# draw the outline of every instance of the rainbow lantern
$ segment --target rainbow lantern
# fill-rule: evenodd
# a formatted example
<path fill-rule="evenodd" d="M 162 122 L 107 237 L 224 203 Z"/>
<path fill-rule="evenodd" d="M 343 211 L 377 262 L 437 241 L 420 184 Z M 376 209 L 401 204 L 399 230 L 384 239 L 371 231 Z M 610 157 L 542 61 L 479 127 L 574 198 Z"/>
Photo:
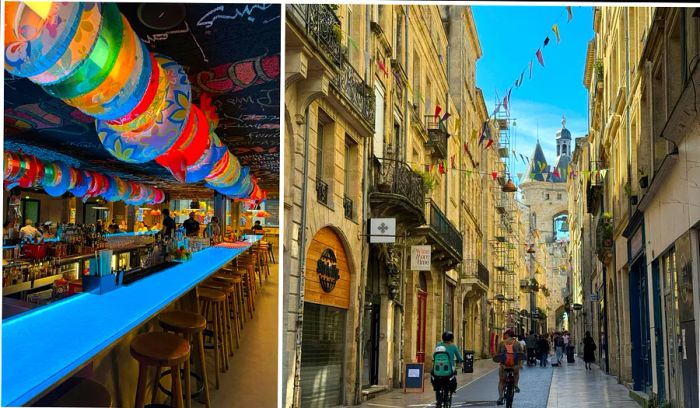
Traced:
<path fill-rule="evenodd" d="M 242 174 L 239 162 L 221 142 L 214 132 L 219 120 L 210 99 L 206 94 L 202 95 L 200 108 L 192 104 L 192 92 L 185 70 L 168 56 L 151 54 L 113 3 L 20 2 L 7 4 L 6 11 L 5 69 L 16 76 L 28 78 L 41 86 L 45 91 L 95 118 L 98 137 L 107 151 L 119 160 L 131 163 L 142 163 L 154 160 L 169 170 L 178 181 L 190 183 L 206 180 L 207 185 L 226 195 L 237 197 L 253 194 L 260 195 L 256 182 L 247 174 Z M 30 163 L 13 157 L 21 166 L 10 165 L 5 180 L 28 186 L 35 185 L 40 177 L 54 195 L 66 189 L 79 196 L 104 196 L 109 200 L 123 199 L 129 202 L 162 202 L 165 198 L 162 192 L 93 173 L 68 170 L 60 165 L 47 167 L 48 173 L 35 162 Z"/>

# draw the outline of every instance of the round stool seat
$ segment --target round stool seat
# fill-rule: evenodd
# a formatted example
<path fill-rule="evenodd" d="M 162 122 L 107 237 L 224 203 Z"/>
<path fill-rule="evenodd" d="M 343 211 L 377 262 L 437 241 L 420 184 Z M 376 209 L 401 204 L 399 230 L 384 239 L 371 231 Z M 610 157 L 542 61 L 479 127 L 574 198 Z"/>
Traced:
<path fill-rule="evenodd" d="M 43 407 L 112 407 L 112 398 L 108 390 L 102 385 L 89 379 L 77 377 L 71 377 L 32 406 Z"/>
<path fill-rule="evenodd" d="M 226 294 L 222 291 L 210 288 L 200 286 L 198 289 L 198 295 L 200 299 L 215 302 L 224 302 L 226 298 Z"/>
<path fill-rule="evenodd" d="M 233 277 L 234 272 L 227 273 L 217 272 L 212 277 L 213 279 L 222 281 L 226 282 L 230 282 L 234 279 L 234 275 Z"/>
<path fill-rule="evenodd" d="M 190 345 L 188 341 L 181 337 L 175 334 L 163 332 L 150 332 L 139 335 L 131 344 L 130 351 L 132 356 L 141 363 L 157 366 L 175 366 L 184 362 L 188 359 L 190 352 Z"/>
<path fill-rule="evenodd" d="M 205 329 L 207 322 L 203 316 L 197 313 L 186 311 L 167 311 L 169 312 L 164 312 L 159 315 L 159 324 L 166 330 L 182 333 L 188 333 L 190 334 L 199 332 Z"/>
<path fill-rule="evenodd" d="M 226 282 L 222 281 L 212 280 L 208 280 L 199 285 L 202 286 L 200 287 L 218 290 L 227 293 L 231 292 L 235 289 L 233 283 Z"/>

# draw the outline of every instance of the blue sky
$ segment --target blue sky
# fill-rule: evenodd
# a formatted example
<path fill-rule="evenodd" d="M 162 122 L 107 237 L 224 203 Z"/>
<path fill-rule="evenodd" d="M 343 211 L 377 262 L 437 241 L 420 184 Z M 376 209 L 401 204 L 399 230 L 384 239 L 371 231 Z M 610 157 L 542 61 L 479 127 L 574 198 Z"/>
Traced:
<path fill-rule="evenodd" d="M 562 113 L 567 117 L 567 128 L 572 132 L 572 138 L 584 136 L 587 132 L 587 92 L 583 85 L 583 74 L 588 41 L 593 38 L 592 17 L 592 7 L 572 6 L 573 16 L 572 22 L 567 22 L 566 6 L 472 6 L 483 55 L 477 64 L 476 82 L 483 92 L 488 111 L 493 113 L 496 90 L 501 99 L 525 68 L 524 83 L 518 88 L 513 87 L 510 100 L 511 118 L 515 118 L 517 124 L 511 134 L 516 152 L 530 158 L 534 149 L 538 135 L 548 163 L 552 165 L 556 156 L 555 132 L 561 128 Z M 525 171 L 525 166 L 518 157 L 511 173 L 514 177 Z M 561 41 L 558 45 L 552 28 L 553 23 L 558 23 Z M 542 50 L 545 68 L 539 64 L 535 55 L 538 48 Z M 529 79 L 529 60 L 533 61 L 532 79 Z M 551 38 L 546 47 L 542 47 L 546 36 Z"/>

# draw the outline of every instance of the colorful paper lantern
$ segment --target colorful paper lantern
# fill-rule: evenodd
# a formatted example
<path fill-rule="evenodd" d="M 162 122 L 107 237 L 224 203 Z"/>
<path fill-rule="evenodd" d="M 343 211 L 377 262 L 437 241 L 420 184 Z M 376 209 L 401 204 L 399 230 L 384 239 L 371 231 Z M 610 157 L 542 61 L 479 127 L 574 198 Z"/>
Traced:
<path fill-rule="evenodd" d="M 6 23 L 14 29 L 8 29 L 4 32 L 12 35 L 6 38 L 5 55 L 5 67 L 8 72 L 18 77 L 28 77 L 40 74 L 55 65 L 64 53 L 74 35 L 78 27 L 84 3 L 64 3 L 54 2 L 46 19 L 40 18 L 23 4 L 18 4 L 16 8 L 7 8 L 14 14 L 6 15 Z"/>
<path fill-rule="evenodd" d="M 185 182 L 186 178 L 187 167 L 195 165 L 206 149 L 210 147 L 211 139 L 209 136 L 209 125 L 204 115 L 196 105 L 192 104 L 188 120 L 181 135 L 173 146 L 164 154 L 156 158 L 156 162 L 168 169 L 178 181 Z"/>
<path fill-rule="evenodd" d="M 83 9 L 75 32 L 63 53 L 56 63 L 43 72 L 28 78 L 39 85 L 49 84 L 58 82 L 67 77 L 75 71 L 84 60 L 92 49 L 96 41 L 102 17 L 101 10 L 101 5 L 98 3 L 83 3 Z"/>
<path fill-rule="evenodd" d="M 120 160 L 132 163 L 143 163 L 154 159 L 164 153 L 174 145 L 184 126 L 190 110 L 191 89 L 184 69 L 170 58 L 160 55 L 156 55 L 156 59 L 166 72 L 166 76 L 170 79 L 164 109 L 159 112 L 154 125 L 142 132 L 127 132 L 121 133 L 113 130 L 103 121 L 98 120 L 96 124 L 98 135 L 104 147 L 114 156 Z"/>
<path fill-rule="evenodd" d="M 188 183 L 198 182 L 204 180 L 211 172 L 215 165 L 224 155 L 228 150 L 215 133 L 210 133 L 210 145 L 209 149 L 205 149 L 204 153 L 194 165 L 187 167 L 186 177 L 185 181 Z"/>

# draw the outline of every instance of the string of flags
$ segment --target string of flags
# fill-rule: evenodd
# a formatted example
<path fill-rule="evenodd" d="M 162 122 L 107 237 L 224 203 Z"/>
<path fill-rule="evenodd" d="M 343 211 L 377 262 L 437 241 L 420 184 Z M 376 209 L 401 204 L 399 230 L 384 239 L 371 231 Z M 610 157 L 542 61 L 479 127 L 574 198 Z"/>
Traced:
<path fill-rule="evenodd" d="M 506 92 L 501 103 L 497 103 L 494 109 L 492 116 L 495 116 L 500 110 L 502 106 L 507 112 L 509 109 L 512 88 L 520 88 L 523 83 L 526 71 L 530 72 L 527 79 L 532 80 L 533 68 L 533 59 L 530 59 L 527 65 L 516 78 L 513 84 Z M 563 10 L 557 19 L 557 20 L 551 27 L 550 31 L 548 31 L 543 41 L 542 46 L 538 47 L 534 53 L 534 57 L 543 68 L 545 68 L 545 63 L 543 50 L 550 42 L 550 36 L 553 32 L 557 44 L 560 44 L 561 39 L 559 23 L 563 15 Z M 567 17 L 567 24 L 573 20 L 573 13 L 571 5 L 566 7 Z M 497 92 L 496 99 L 500 101 L 500 99 Z"/>

